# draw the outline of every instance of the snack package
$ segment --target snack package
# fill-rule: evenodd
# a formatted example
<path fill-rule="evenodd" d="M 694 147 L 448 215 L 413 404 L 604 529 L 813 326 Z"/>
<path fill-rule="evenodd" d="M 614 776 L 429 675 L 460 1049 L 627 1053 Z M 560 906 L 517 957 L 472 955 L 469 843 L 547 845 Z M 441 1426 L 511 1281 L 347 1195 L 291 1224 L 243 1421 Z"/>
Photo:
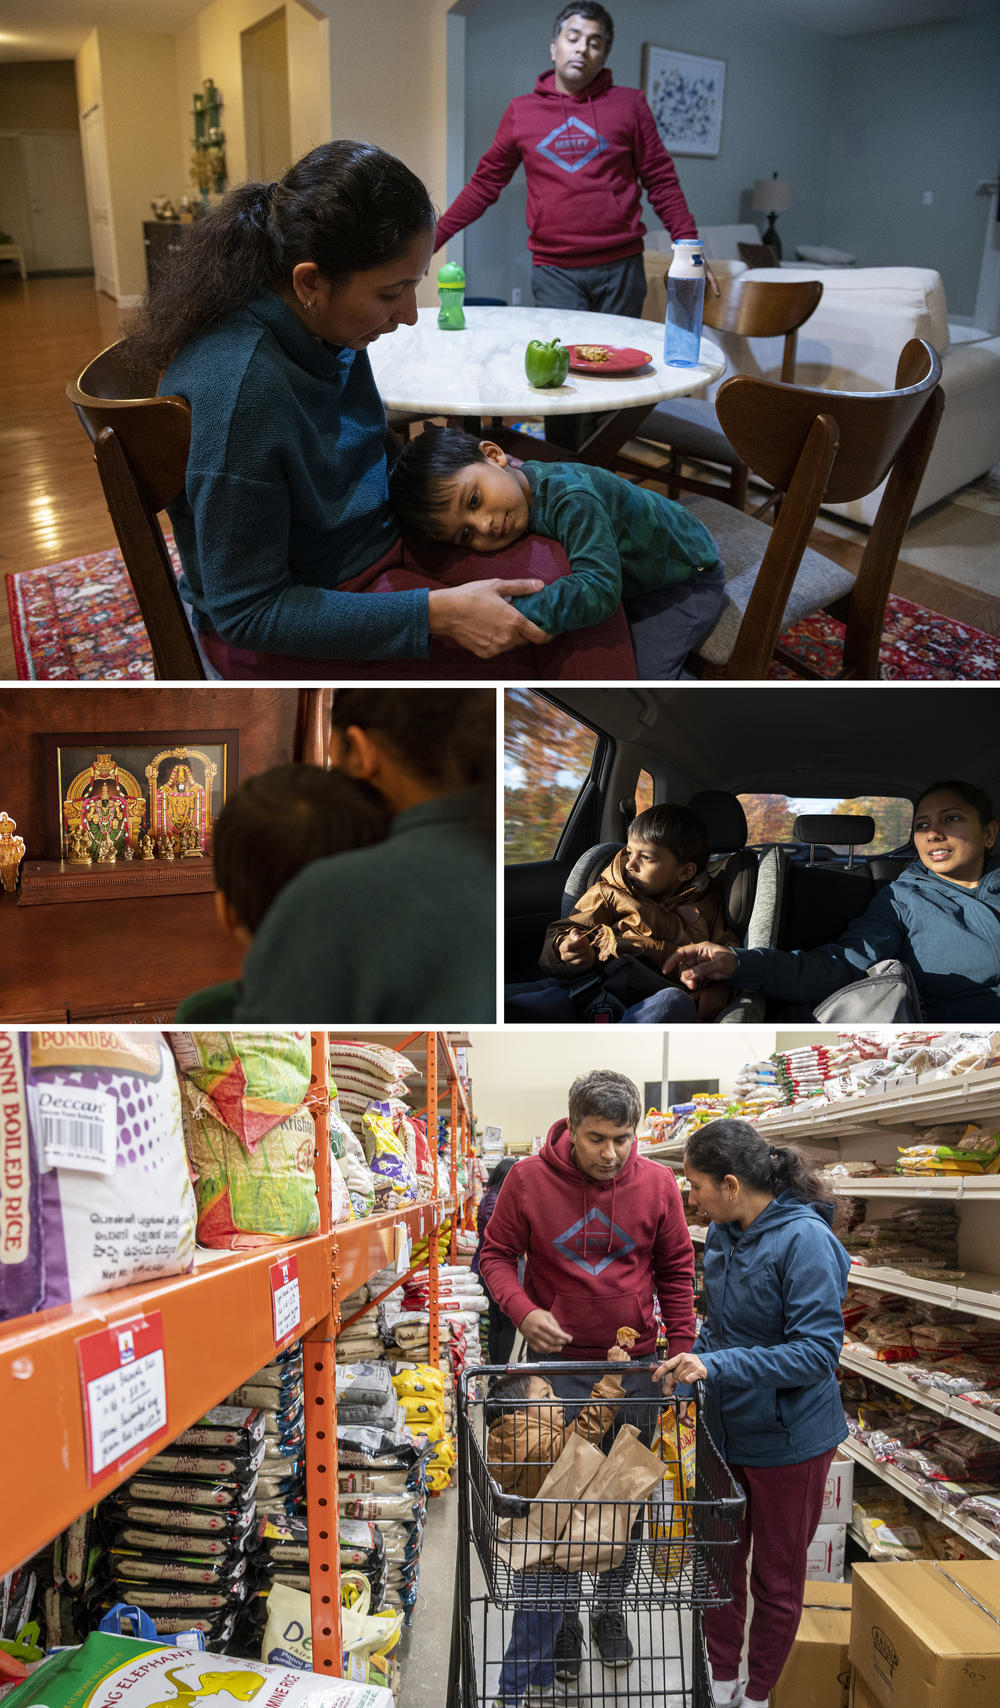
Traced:
<path fill-rule="evenodd" d="M 264 1136 L 298 1110 L 306 1098 L 311 1078 L 310 1033 L 306 1030 L 259 1031 L 201 1031 L 167 1034 L 180 1073 L 209 1100 L 216 1118 L 241 1140 L 251 1155 Z"/>
<path fill-rule="evenodd" d="M 169 1051 L 156 1033 L 65 1028 L 18 1034 L 0 1031 L 0 1103 L 3 1113 L 4 1151 L 0 1182 L 0 1318 L 14 1317 L 113 1289 L 191 1270 L 193 1261 L 195 1206 L 184 1153 L 177 1074 Z"/>
<path fill-rule="evenodd" d="M 282 1708 L 394 1708 L 392 1693 L 383 1688 L 214 1653 L 181 1650 L 156 1643 L 92 1632 L 80 1648 L 65 1650 L 49 1658 L 5 1698 L 5 1708 L 72 1708 L 84 1702 L 88 1708 L 111 1708 L 125 1700 L 131 1708 L 172 1708 L 172 1704 L 197 1700 L 201 1708 L 233 1708 L 234 1701 L 256 1708 L 281 1701 Z"/>
<path fill-rule="evenodd" d="M 213 1248 L 240 1249 L 281 1243 L 313 1233 L 320 1224 L 313 1161 L 315 1141 L 314 1120 L 305 1106 L 294 1110 L 274 1124 L 249 1147 L 212 1113 L 212 1102 L 186 1077 L 181 1086 L 185 1139 L 196 1185 L 199 1243 Z"/>

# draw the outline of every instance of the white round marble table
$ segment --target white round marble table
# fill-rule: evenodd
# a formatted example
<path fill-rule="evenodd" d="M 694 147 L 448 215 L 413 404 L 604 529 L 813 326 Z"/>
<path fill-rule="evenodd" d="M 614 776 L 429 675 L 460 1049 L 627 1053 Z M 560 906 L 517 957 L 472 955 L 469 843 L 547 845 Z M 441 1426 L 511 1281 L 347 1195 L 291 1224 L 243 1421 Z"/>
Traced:
<path fill-rule="evenodd" d="M 710 339 L 702 338 L 698 368 L 671 368 L 662 360 L 663 328 L 657 322 L 589 312 L 522 307 L 466 307 L 466 329 L 444 332 L 437 324 L 438 308 L 420 308 L 416 325 L 405 325 L 369 346 L 368 352 L 379 391 L 387 408 L 404 413 L 518 420 L 549 415 L 612 414 L 578 453 L 586 461 L 606 460 L 619 450 L 647 412 L 661 400 L 700 393 L 726 370 L 726 356 Z M 570 373 L 563 387 L 533 388 L 524 375 L 524 352 L 529 340 L 556 338 L 567 344 L 596 343 L 649 351 L 650 363 L 635 372 L 618 376 Z"/>

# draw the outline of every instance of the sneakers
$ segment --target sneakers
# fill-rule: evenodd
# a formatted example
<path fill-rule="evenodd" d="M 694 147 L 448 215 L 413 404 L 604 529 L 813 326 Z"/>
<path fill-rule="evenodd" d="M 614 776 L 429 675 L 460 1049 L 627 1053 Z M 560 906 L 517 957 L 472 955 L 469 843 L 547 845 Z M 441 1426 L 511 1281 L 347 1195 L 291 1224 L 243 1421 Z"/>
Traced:
<path fill-rule="evenodd" d="M 714 1708 L 740 1708 L 744 1700 L 744 1692 L 745 1686 L 742 1680 L 717 1681 L 713 1679 L 712 1686 Z"/>
<path fill-rule="evenodd" d="M 554 1703 L 559 1692 L 555 1680 L 548 1683 L 529 1682 L 525 1700 L 528 1705 L 535 1704 L 540 1705 Z"/>
<path fill-rule="evenodd" d="M 625 1620 L 621 1611 L 616 1609 L 593 1617 L 591 1623 L 591 1635 L 604 1665 L 611 1668 L 625 1668 L 631 1663 L 633 1656 L 633 1646 L 627 1634 Z"/>
<path fill-rule="evenodd" d="M 577 1612 L 567 1612 L 557 1636 L 554 1651 L 555 1675 L 557 1679 L 573 1683 L 579 1680 L 582 1668 L 583 1627 Z"/>

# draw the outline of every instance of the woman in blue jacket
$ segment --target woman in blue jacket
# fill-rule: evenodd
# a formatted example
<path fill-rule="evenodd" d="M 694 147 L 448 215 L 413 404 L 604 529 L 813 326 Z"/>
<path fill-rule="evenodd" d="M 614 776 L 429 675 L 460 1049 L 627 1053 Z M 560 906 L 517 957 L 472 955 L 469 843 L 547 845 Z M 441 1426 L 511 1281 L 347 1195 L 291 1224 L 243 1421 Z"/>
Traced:
<path fill-rule="evenodd" d="M 912 833 L 917 859 L 879 893 L 862 916 L 834 943 L 809 950 L 727 949 L 708 943 L 680 947 L 662 971 L 680 974 L 682 983 L 694 992 L 704 983 L 719 980 L 786 1001 L 811 1006 L 857 980 L 878 961 L 900 961 L 914 980 L 927 1019 L 956 1022 L 990 1020 L 1000 1017 L 1000 859 L 996 856 L 998 827 L 989 798 L 974 784 L 955 780 L 931 784 L 917 800 Z"/>
<path fill-rule="evenodd" d="M 704 1257 L 704 1324 L 692 1349 L 658 1367 L 667 1384 L 707 1382 L 707 1426 L 746 1495 L 745 1513 L 733 1561 L 733 1601 L 706 1613 L 705 1624 L 715 1703 L 764 1708 L 791 1648 L 802 1610 L 808 1545 L 821 1518 L 825 1482 L 835 1449 L 848 1433 L 835 1375 L 845 1333 L 841 1308 L 850 1267 L 848 1255 L 832 1231 L 834 1207 L 821 1180 L 794 1148 L 770 1145 L 749 1122 L 719 1119 L 694 1132 L 684 1154 L 692 1207 L 711 1217 Z M 754 1607 L 749 1636 L 746 1696 L 738 1677 L 746 1615 L 746 1565 L 752 1547 L 750 1586 Z"/>

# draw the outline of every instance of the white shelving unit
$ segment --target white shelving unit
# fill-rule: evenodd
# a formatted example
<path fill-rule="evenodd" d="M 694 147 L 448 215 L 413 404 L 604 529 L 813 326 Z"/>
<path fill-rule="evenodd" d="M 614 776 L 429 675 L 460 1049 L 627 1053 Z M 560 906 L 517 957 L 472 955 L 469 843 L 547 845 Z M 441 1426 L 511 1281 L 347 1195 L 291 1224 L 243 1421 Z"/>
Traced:
<path fill-rule="evenodd" d="M 960 1214 L 959 1267 L 964 1272 L 960 1281 L 936 1281 L 887 1267 L 852 1267 L 851 1285 L 1000 1321 L 1000 1244 L 997 1240 L 995 1203 L 1000 1200 L 1000 1176 L 960 1177 L 901 1176 L 889 1172 L 899 1146 L 914 1142 L 914 1130 L 960 1121 L 1000 1125 L 1000 1066 L 946 1079 L 908 1075 L 880 1091 L 834 1104 L 815 1099 L 758 1120 L 759 1129 L 773 1142 L 782 1139 L 820 1153 L 826 1161 L 870 1158 L 887 1168 L 883 1175 L 851 1177 L 835 1188 L 839 1196 L 868 1199 L 869 1217 L 889 1216 L 901 1203 L 934 1201 L 954 1204 Z M 947 1394 L 923 1387 L 893 1373 L 893 1366 L 852 1350 L 844 1350 L 841 1365 L 938 1414 L 1000 1442 L 1000 1414 L 985 1412 Z M 849 1439 L 840 1450 L 991 1558 L 1000 1559 L 1000 1541 L 991 1531 L 924 1497 L 905 1473 L 879 1461 L 862 1445 Z M 648 1148 L 644 1153 L 680 1171 L 683 1147 L 667 1144 Z M 692 1241 L 703 1246 L 706 1229 L 691 1227 Z"/>

